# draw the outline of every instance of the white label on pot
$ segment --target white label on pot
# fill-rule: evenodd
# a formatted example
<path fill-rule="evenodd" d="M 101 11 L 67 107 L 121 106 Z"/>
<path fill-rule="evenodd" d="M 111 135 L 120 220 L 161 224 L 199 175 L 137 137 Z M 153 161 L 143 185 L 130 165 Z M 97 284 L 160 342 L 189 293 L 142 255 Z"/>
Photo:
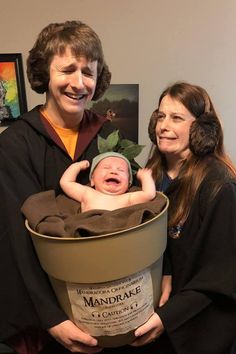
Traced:
<path fill-rule="evenodd" d="M 149 269 L 145 270 L 130 276 L 115 281 L 96 284 L 83 284 L 67 283 L 67 288 L 75 323 L 82 330 L 94 336 L 111 336 L 126 333 L 133 330 L 147 321 L 154 311 L 153 304 L 153 291 L 151 273 Z"/>

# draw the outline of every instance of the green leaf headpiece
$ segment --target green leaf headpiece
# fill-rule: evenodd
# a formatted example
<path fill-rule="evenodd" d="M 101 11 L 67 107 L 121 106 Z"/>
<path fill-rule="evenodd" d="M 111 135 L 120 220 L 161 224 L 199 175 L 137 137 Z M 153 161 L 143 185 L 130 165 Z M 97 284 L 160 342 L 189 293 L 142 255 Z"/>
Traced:
<path fill-rule="evenodd" d="M 136 174 L 138 169 L 140 168 L 139 164 L 133 159 L 138 156 L 141 152 L 145 146 L 146 145 L 140 145 L 130 140 L 126 139 L 122 139 L 119 134 L 119 130 L 115 130 L 105 139 L 98 135 L 98 147 L 99 153 L 114 152 L 120 153 L 121 154 L 127 158 L 130 162 L 133 174 Z"/>

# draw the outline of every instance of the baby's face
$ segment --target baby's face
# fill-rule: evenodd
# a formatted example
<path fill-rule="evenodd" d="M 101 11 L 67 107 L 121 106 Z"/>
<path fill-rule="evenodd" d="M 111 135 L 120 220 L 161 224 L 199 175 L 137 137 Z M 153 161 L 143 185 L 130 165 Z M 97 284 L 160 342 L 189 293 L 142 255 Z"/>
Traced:
<path fill-rule="evenodd" d="M 91 186 L 95 186 L 95 189 L 106 194 L 112 194 L 119 195 L 124 193 L 128 190 L 129 184 L 129 171 L 128 166 L 125 160 L 121 158 L 117 157 L 107 157 L 100 161 L 96 167 L 93 173 L 91 180 Z"/>

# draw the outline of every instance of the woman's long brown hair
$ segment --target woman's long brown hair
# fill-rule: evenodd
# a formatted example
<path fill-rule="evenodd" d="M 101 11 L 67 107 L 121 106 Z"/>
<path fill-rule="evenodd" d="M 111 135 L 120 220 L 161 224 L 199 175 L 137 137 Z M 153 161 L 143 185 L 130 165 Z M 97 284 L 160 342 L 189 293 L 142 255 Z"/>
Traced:
<path fill-rule="evenodd" d="M 225 152 L 223 142 L 223 133 L 220 121 L 213 106 L 211 99 L 205 90 L 201 87 L 183 82 L 179 82 L 167 88 L 161 95 L 157 110 L 152 113 L 148 129 L 150 138 L 153 143 L 149 156 L 147 167 L 151 168 L 153 172 L 153 177 L 157 184 L 161 183 L 167 167 L 165 157 L 158 148 L 155 129 L 156 129 L 158 109 L 163 98 L 167 95 L 183 104 L 196 119 L 196 125 L 192 130 L 192 139 L 194 142 L 190 153 L 186 160 L 183 161 L 178 178 L 178 189 L 175 194 L 175 203 L 178 207 L 170 207 L 169 214 L 169 227 L 174 227 L 183 224 L 186 220 L 188 216 L 197 191 L 201 183 L 206 175 L 213 159 L 225 166 L 225 174 L 234 178 L 236 177 L 236 171 L 234 166 L 230 159 Z M 198 147 L 198 131 L 202 128 L 197 126 L 202 120 L 206 120 L 203 122 L 207 124 L 207 130 L 214 126 L 213 143 L 212 150 L 207 150 L 202 153 L 202 147 Z M 214 184 L 211 193 L 211 198 L 213 198 L 221 187 L 223 182 L 219 181 Z M 191 128 L 190 130 L 190 143 L 191 141 Z M 206 138 L 206 146 L 209 141 Z M 200 150 L 201 154 L 197 155 Z"/>

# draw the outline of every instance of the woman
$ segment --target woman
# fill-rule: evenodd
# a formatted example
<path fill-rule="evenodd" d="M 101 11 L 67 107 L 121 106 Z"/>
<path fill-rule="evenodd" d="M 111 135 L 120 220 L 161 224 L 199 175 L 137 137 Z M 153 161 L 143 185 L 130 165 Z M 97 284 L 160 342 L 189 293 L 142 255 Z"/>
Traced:
<path fill-rule="evenodd" d="M 136 335 L 140 337 L 135 344 L 145 344 L 156 338 L 156 353 L 201 354 L 207 353 L 216 354 L 229 353 L 235 336 L 236 320 L 236 301 L 235 297 L 236 287 L 236 221 L 235 217 L 236 203 L 236 174 L 234 166 L 224 152 L 222 128 L 210 98 L 204 88 L 181 82 L 168 87 L 160 97 L 158 107 L 151 117 L 149 128 L 149 136 L 154 145 L 147 166 L 152 169 L 157 188 L 165 192 L 170 200 L 169 217 L 168 258 L 171 266 L 172 280 L 172 291 L 169 301 L 157 310 L 150 320 L 136 331 Z"/>
<path fill-rule="evenodd" d="M 51 189 L 59 190 L 59 181 L 62 174 L 72 162 L 86 159 L 90 161 L 98 154 L 97 137 L 98 133 L 105 138 L 114 130 L 107 118 L 99 116 L 85 109 L 88 101 L 98 99 L 109 86 L 111 75 L 105 62 L 100 40 L 95 32 L 88 26 L 77 20 L 47 25 L 39 35 L 29 55 L 27 63 L 27 73 L 32 89 L 38 93 L 46 93 L 46 102 L 27 113 L 0 135 L 1 225 L 0 237 L 1 281 L 2 287 L 0 301 L 0 339 L 6 341 L 20 353 L 37 353 L 48 340 L 47 336 L 39 342 L 37 328 L 45 329 L 65 347 L 72 351 L 88 353 L 95 353 L 101 350 L 96 347 L 97 340 L 82 332 L 71 322 L 60 308 L 47 278 L 41 268 L 35 255 L 29 235 L 26 231 L 20 209 L 26 198 L 32 194 Z M 80 183 L 88 183 L 88 173 L 80 173 Z M 48 349 L 49 353 L 58 353 L 64 348 L 60 346 L 56 349 Z"/>

